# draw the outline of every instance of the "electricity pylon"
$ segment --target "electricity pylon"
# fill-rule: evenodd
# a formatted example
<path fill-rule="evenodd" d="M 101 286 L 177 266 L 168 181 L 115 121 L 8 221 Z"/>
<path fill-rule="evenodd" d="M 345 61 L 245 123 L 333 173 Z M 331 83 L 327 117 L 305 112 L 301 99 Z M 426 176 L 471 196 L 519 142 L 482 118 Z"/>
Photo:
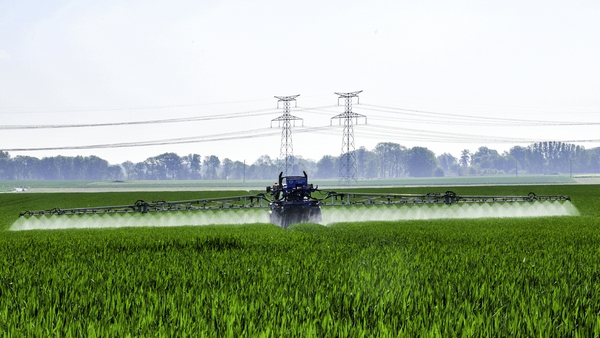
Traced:
<path fill-rule="evenodd" d="M 343 136 L 342 143 L 342 150 L 340 158 L 340 166 L 339 183 L 343 183 L 348 184 L 352 181 L 357 182 L 356 172 L 357 174 L 354 137 L 353 119 L 355 119 L 357 125 L 360 117 L 364 119 L 366 125 L 367 120 L 366 116 L 352 112 L 352 101 L 355 96 L 357 99 L 357 103 L 359 104 L 358 94 L 362 92 L 362 90 L 353 92 L 341 93 L 336 92 L 335 94 L 338 95 L 338 106 L 339 104 L 339 98 L 345 98 L 345 109 L 344 113 L 335 116 L 330 119 L 330 126 L 333 119 L 338 119 L 340 124 L 342 119 L 344 122 Z"/>
<path fill-rule="evenodd" d="M 290 168 L 291 169 L 294 163 L 293 152 L 292 132 L 291 128 L 292 124 L 291 121 L 294 121 L 294 127 L 296 119 L 297 120 L 303 121 L 303 119 L 290 114 L 290 102 L 295 101 L 299 94 L 298 95 L 286 96 L 274 96 L 278 99 L 277 106 L 279 109 L 279 102 L 283 102 L 283 114 L 275 119 L 271 120 L 271 128 L 274 121 L 278 121 L 278 126 L 282 126 L 280 153 L 279 157 L 285 159 L 281 169 L 286 177 Z"/>

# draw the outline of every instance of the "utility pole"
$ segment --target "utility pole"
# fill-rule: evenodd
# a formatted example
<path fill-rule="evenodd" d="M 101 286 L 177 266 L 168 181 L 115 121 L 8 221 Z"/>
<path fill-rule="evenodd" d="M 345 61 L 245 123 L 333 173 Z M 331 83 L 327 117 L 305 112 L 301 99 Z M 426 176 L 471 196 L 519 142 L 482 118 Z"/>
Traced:
<path fill-rule="evenodd" d="M 303 119 L 290 114 L 290 105 L 291 101 L 295 101 L 297 106 L 296 98 L 301 95 L 286 96 L 274 96 L 278 99 L 277 106 L 279 109 L 279 102 L 283 102 L 283 114 L 275 119 L 271 120 L 271 129 L 274 121 L 278 121 L 278 126 L 282 126 L 280 153 L 279 157 L 284 159 L 284 163 L 281 168 L 285 176 L 287 176 L 294 163 L 292 138 L 291 121 L 294 121 L 294 127 L 296 119 L 297 120 L 303 121 Z"/>
<path fill-rule="evenodd" d="M 342 119 L 344 121 L 344 125 L 342 143 L 342 149 L 340 159 L 340 167 L 339 182 L 342 183 L 348 184 L 352 181 L 357 182 L 356 171 L 357 173 L 355 150 L 353 122 L 354 119 L 357 125 L 360 118 L 364 118 L 364 124 L 366 124 L 367 120 L 366 116 L 352 112 L 352 101 L 355 96 L 357 99 L 357 104 L 359 104 L 359 99 L 358 94 L 362 92 L 363 91 L 359 91 L 343 93 L 335 92 L 338 97 L 338 106 L 340 98 L 345 99 L 345 109 L 344 113 L 335 116 L 330 119 L 330 125 L 332 125 L 332 119 L 338 119 L 340 124 Z"/>

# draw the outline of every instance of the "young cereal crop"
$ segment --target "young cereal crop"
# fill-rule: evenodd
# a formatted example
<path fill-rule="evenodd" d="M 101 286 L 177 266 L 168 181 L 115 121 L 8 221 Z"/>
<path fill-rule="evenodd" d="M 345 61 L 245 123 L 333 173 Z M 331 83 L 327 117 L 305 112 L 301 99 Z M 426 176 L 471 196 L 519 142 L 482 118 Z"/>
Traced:
<path fill-rule="evenodd" d="M 0 329 L 7 336 L 207 336 L 216 337 L 263 336 L 268 337 L 411 336 L 573 336 L 592 337 L 600 335 L 600 237 L 597 210 L 597 187 L 560 187 L 562 193 L 571 195 L 582 216 L 520 219 L 489 219 L 346 223 L 326 227 L 312 224 L 295 225 L 286 230 L 267 224 L 228 226 L 137 228 L 3 232 L 0 241 Z M 51 203 L 49 194 L 35 203 Z M 2 212 L 3 219 L 13 219 Z"/>

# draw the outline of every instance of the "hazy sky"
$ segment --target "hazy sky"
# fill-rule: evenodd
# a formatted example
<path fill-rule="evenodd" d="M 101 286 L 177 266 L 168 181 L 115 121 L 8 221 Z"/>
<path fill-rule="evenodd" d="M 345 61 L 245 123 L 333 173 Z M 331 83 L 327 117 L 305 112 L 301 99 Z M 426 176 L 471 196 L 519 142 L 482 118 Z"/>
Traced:
<path fill-rule="evenodd" d="M 439 154 L 446 151 L 458 156 L 463 148 L 473 151 L 484 145 L 501 151 L 543 140 L 574 141 L 588 148 L 600 146 L 600 2 L 595 0 L 545 1 L 137 1 L 0 1 L 0 149 L 84 146 L 201 137 L 204 142 L 106 149 L 10 151 L 12 156 L 98 155 L 115 164 L 127 160 L 137 161 L 172 150 L 180 155 L 195 153 L 252 162 L 263 154 L 276 158 L 280 150 L 280 130 L 269 122 L 281 114 L 274 96 L 299 95 L 293 115 L 304 118 L 304 127 L 322 127 L 317 130 L 293 128 L 294 154 L 315 160 L 326 154 L 340 155 L 342 129 L 329 126 L 331 117 L 344 112 L 333 92 L 364 91 L 352 111 L 368 116 L 367 126 L 355 126 L 355 145 L 372 149 L 378 141 L 396 142 L 408 147 L 422 145 Z M 188 122 L 72 128 L 40 128 L 50 125 L 114 123 L 196 117 Z M 577 123 L 552 125 L 553 121 Z M 30 126 L 14 130 L 12 126 Z M 230 139 L 207 142 L 216 138 Z"/>

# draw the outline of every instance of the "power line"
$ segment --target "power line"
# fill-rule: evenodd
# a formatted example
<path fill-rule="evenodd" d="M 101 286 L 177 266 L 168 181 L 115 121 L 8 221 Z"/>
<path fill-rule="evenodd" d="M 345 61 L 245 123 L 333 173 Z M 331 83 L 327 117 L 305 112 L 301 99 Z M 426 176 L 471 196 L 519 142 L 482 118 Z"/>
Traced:
<path fill-rule="evenodd" d="M 87 107 L 62 107 L 64 108 L 43 107 L 4 108 L 0 107 L 0 114 L 29 114 L 50 113 L 54 114 L 61 113 L 71 113 L 94 112 L 119 111 L 138 110 L 170 109 L 177 108 L 189 108 L 194 107 L 215 105 L 230 104 L 253 102 L 261 102 L 266 100 L 240 100 L 238 101 L 230 101 L 207 103 L 184 104 L 174 105 L 137 106 L 127 107 L 109 107 L 103 108 L 93 107 L 95 108 Z M 45 111 L 33 111 L 35 110 L 47 110 Z M 7 111 L 2 111 L 5 109 L 10 109 Z"/>
<path fill-rule="evenodd" d="M 375 119 L 386 121 L 424 123 L 428 125 L 437 123 L 463 125 L 504 126 L 590 126 L 599 125 L 600 122 L 570 122 L 516 119 L 463 115 L 365 104 L 361 104 L 361 108 L 395 115 L 387 116 L 375 115 Z M 448 143 L 448 142 L 461 143 L 487 142 L 494 143 L 534 143 L 542 141 L 556 141 L 576 143 L 596 143 L 600 140 L 588 139 L 567 140 L 547 139 L 516 138 L 512 137 L 445 132 L 439 132 L 430 130 L 393 127 L 386 125 L 371 124 L 356 134 L 375 139 L 384 137 L 405 140 Z M 277 133 L 263 131 L 256 129 L 215 135 L 136 142 L 74 146 L 2 149 L 6 151 L 28 151 L 138 147 L 189 143 L 212 142 L 273 136 Z M 39 129 L 74 128 L 173 123 L 231 119 L 265 115 L 274 113 L 275 109 L 263 109 L 259 110 L 201 116 L 140 121 L 78 124 L 36 125 L 0 125 L 0 130 Z M 284 123 L 280 152 L 280 156 L 288 160 L 288 168 L 293 162 L 293 148 L 291 140 L 291 127 L 290 122 L 303 119 L 290 114 L 291 109 L 289 105 L 298 95 L 275 98 L 284 104 L 284 114 L 271 121 L 271 127 L 273 122 Z M 354 153 L 349 148 L 354 149 L 354 130 L 345 129 L 343 139 L 347 142 L 342 144 L 342 158 L 345 153 Z M 301 107 L 293 110 L 322 115 L 333 113 L 328 109 L 336 106 L 336 105 L 316 107 Z M 295 132 L 307 133 L 334 134 L 334 128 L 327 126 L 307 128 L 303 126 Z M 339 119 L 346 118 L 346 113 L 354 114 L 349 106 L 345 112 L 334 117 Z M 364 115 L 357 114 L 352 117 L 364 117 Z M 361 92 L 335 94 L 357 94 Z M 350 168 L 351 162 L 345 167 Z M 289 107 L 285 107 L 286 101 Z"/>
<path fill-rule="evenodd" d="M 376 138 L 380 138 L 385 135 L 393 136 L 396 139 L 446 143 L 450 142 L 457 143 L 473 143 L 478 142 L 501 143 L 515 143 L 519 144 L 530 143 L 534 143 L 546 141 L 557 141 L 569 143 L 582 143 L 580 142 L 591 143 L 600 142 L 600 139 L 558 140 L 556 138 L 548 139 L 519 138 L 488 135 L 479 135 L 455 133 L 430 131 L 419 129 L 401 128 L 371 124 L 364 127 L 359 133 L 365 137 Z"/>
<path fill-rule="evenodd" d="M 9 152 L 13 151 L 16 152 L 39 151 L 62 150 L 103 149 L 118 148 L 133 147 L 156 146 L 161 145 L 184 144 L 224 141 L 243 139 L 250 139 L 268 137 L 278 135 L 279 132 L 269 128 L 258 129 L 212 135 L 199 136 L 180 138 L 176 138 L 156 140 L 103 144 L 76 146 L 43 147 L 31 148 L 9 148 L 0 150 Z M 299 133 L 308 133 L 313 132 L 320 133 L 327 132 L 326 129 L 331 129 L 328 125 L 321 127 L 304 127 L 296 131 Z"/>
<path fill-rule="evenodd" d="M 489 142 L 494 143 L 511 143 L 522 144 L 549 141 L 557 141 L 565 143 L 599 143 L 600 139 L 567 139 L 563 140 L 551 139 L 510 138 L 485 135 L 467 135 L 455 133 L 443 133 L 416 129 L 400 128 L 370 124 L 363 127 L 357 133 L 366 138 L 375 139 L 387 139 L 396 140 L 400 138 L 404 140 L 449 143 L 447 142 L 462 143 Z M 108 149 L 113 148 L 138 147 L 180 144 L 185 144 L 261 138 L 274 136 L 280 133 L 270 128 L 263 128 L 229 133 L 181 138 L 166 139 L 132 142 L 75 146 L 42 147 L 24 148 L 6 148 L 0 150 L 8 152 L 48 151 L 61 150 Z M 301 127 L 296 129 L 295 133 L 314 133 L 332 135 L 338 135 L 337 126 L 320 126 L 316 127 Z"/>
<path fill-rule="evenodd" d="M 421 122 L 447 124 L 467 125 L 480 124 L 490 125 L 529 126 L 572 126 L 595 125 L 600 125 L 600 122 L 584 122 L 562 121 L 534 120 L 502 118 L 456 114 L 410 109 L 391 107 L 363 104 L 363 108 L 369 110 L 419 117 L 420 119 L 410 121 L 413 122 Z M 440 117 L 447 118 L 447 120 L 439 120 L 423 119 L 426 118 L 439 119 Z M 406 120 L 404 117 L 402 121 Z"/>
<path fill-rule="evenodd" d="M 40 125 L 0 125 L 0 130 L 16 130 L 39 129 L 53 129 L 72 128 L 95 127 L 120 126 L 127 125 L 138 125 L 157 124 L 174 123 L 191 122 L 240 118 L 265 115 L 273 113 L 274 109 L 262 109 L 252 111 L 203 116 L 165 119 L 138 121 L 117 122 L 101 123 L 73 124 Z"/>
<path fill-rule="evenodd" d="M 272 136 L 279 133 L 267 128 L 262 129 L 246 130 L 246 131 L 227 133 L 222 133 L 214 135 L 197 136 L 193 137 L 167 139 L 120 143 L 102 144 L 78 146 L 41 147 L 35 148 L 25 148 L 1 149 L 4 151 L 34 151 L 57 150 L 91 149 L 102 149 L 113 148 L 136 147 L 164 145 L 209 142 L 231 140 L 251 138 L 255 138 Z"/>
<path fill-rule="evenodd" d="M 575 122 L 513 119 L 495 118 L 443 113 L 427 111 L 362 104 L 363 109 L 374 111 L 420 117 L 416 119 L 401 117 L 387 117 L 379 115 L 372 115 L 372 118 L 384 121 L 390 121 L 452 125 L 479 126 L 589 126 L 600 125 L 600 122 Z M 70 124 L 30 125 L 0 125 L 0 130 L 56 129 L 69 128 L 104 127 L 113 126 L 157 124 L 205 121 L 224 119 L 232 119 L 267 115 L 272 113 L 275 109 L 261 109 L 249 111 L 203 116 L 135 121 L 96 123 Z M 310 107 L 302 107 L 296 110 L 320 115 L 335 112 L 322 109 L 336 106 Z M 440 117 L 446 118 L 441 121 Z"/>
<path fill-rule="evenodd" d="M 334 114 L 338 113 L 334 110 L 325 110 L 328 108 L 335 108 L 339 106 L 339 105 L 335 104 L 337 105 L 324 106 L 316 107 L 304 107 L 300 106 L 293 110 L 297 111 L 301 111 L 314 114 L 317 115 L 327 115 Z"/>

